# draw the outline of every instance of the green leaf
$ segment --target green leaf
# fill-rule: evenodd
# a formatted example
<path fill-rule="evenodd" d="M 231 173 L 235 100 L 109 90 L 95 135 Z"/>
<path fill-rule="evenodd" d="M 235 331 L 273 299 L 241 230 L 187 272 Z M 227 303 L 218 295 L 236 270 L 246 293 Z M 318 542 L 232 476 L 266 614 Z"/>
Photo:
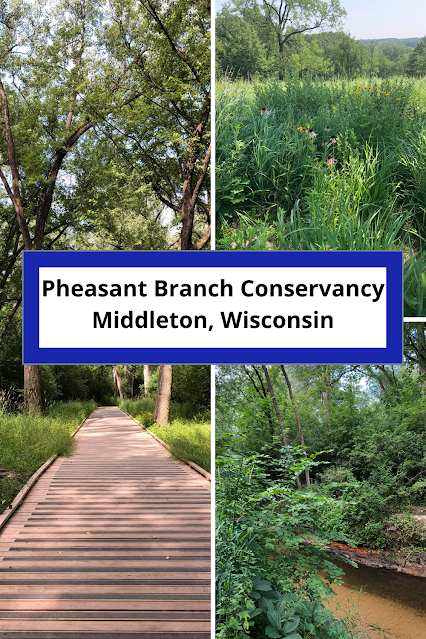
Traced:
<path fill-rule="evenodd" d="M 268 591 L 272 590 L 270 583 L 270 582 L 263 580 L 261 580 L 258 584 L 254 586 L 256 590 L 264 591 Z"/>
<path fill-rule="evenodd" d="M 276 629 L 282 629 L 281 618 L 277 611 L 274 610 L 272 611 L 267 612 L 267 617 L 269 621 Z"/>
<path fill-rule="evenodd" d="M 281 639 L 282 636 L 280 632 L 279 634 L 275 629 L 270 626 L 267 626 L 265 629 L 265 634 L 269 637 L 273 639 Z"/>
<path fill-rule="evenodd" d="M 287 621 L 284 625 L 283 628 L 286 633 L 290 633 L 294 631 L 297 627 L 298 626 L 300 621 L 300 617 L 296 616 L 291 620 Z"/>

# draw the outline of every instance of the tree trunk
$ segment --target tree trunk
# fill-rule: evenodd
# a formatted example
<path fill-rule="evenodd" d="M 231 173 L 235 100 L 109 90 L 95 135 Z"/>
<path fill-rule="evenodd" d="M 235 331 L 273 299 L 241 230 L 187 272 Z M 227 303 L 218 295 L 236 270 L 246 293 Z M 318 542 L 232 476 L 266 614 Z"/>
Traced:
<path fill-rule="evenodd" d="M 113 366 L 113 370 L 114 380 L 119 394 L 120 400 L 124 400 L 126 396 L 123 390 L 121 378 L 116 366 Z"/>
<path fill-rule="evenodd" d="M 38 365 L 24 365 L 24 405 L 28 410 L 30 415 L 42 414 L 42 399 L 41 394 L 40 373 Z"/>
<path fill-rule="evenodd" d="M 301 443 L 304 453 L 305 457 L 307 457 L 306 449 L 304 439 L 302 428 L 296 405 L 294 398 L 290 381 L 285 369 L 284 365 L 281 365 L 281 369 L 283 373 L 287 386 L 294 413 L 298 427 Z M 310 474 L 308 469 L 305 470 L 306 481 L 307 485 L 310 486 Z"/>
<path fill-rule="evenodd" d="M 143 365 L 144 394 L 146 397 L 148 394 L 148 388 L 150 377 L 150 370 L 149 365 Z"/>
<path fill-rule="evenodd" d="M 425 323 L 420 321 L 417 325 L 417 337 L 418 359 L 418 368 L 419 376 L 421 380 L 421 390 L 422 396 L 424 396 L 426 387 L 426 378 L 425 374 L 426 370 L 426 348 L 425 327 Z"/>
<path fill-rule="evenodd" d="M 172 379 L 172 365 L 161 365 L 160 368 L 158 390 L 154 414 L 152 418 L 152 423 L 156 423 L 159 425 L 163 425 L 169 423 L 169 414 Z"/>
<path fill-rule="evenodd" d="M 272 399 L 275 411 L 280 427 L 283 439 L 285 445 L 288 446 L 288 443 L 283 424 L 282 419 L 275 396 L 269 374 L 267 369 L 265 365 L 261 365 L 266 378 L 269 391 L 270 395 Z M 298 490 L 302 490 L 301 480 L 299 476 L 297 476 L 296 479 Z"/>
<path fill-rule="evenodd" d="M 321 394 L 323 405 L 324 412 L 325 416 L 328 426 L 330 438 L 331 443 L 333 439 L 332 433 L 332 429 L 330 411 L 329 394 L 330 396 L 330 380 L 329 367 L 325 365 L 325 370 L 322 381 L 322 389 Z"/>

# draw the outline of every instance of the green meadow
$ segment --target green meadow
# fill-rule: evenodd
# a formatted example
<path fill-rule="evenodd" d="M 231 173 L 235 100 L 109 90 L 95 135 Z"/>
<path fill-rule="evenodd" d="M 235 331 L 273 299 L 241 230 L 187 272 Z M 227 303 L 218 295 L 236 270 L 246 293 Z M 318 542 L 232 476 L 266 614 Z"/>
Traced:
<path fill-rule="evenodd" d="M 216 184 L 218 248 L 272 250 L 402 250 L 404 255 L 405 316 L 426 316 L 426 275 L 424 265 L 426 258 L 426 79 L 391 78 L 386 80 L 363 78 L 327 81 L 288 75 L 283 82 L 273 79 L 252 82 L 223 80 L 218 82 L 216 92 Z"/>

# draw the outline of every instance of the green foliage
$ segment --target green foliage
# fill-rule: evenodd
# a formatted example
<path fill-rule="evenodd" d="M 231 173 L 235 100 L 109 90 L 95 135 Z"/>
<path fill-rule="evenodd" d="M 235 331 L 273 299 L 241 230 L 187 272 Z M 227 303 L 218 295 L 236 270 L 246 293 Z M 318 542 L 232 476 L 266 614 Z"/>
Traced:
<path fill-rule="evenodd" d="M 93 412 L 97 405 L 93 402 L 70 402 L 52 405 L 44 416 L 32 417 L 24 413 L 13 415 L 0 413 L 0 467 L 5 470 L 0 480 L 0 510 L 5 509 L 33 473 L 54 454 L 63 455 L 68 455 L 72 452 L 74 441 L 69 435 L 78 427 L 82 420 Z"/>
<path fill-rule="evenodd" d="M 283 84 L 273 79 L 261 83 L 221 82 L 217 89 L 217 138 L 216 151 L 218 248 L 263 250 L 272 249 L 309 250 L 403 250 L 405 266 L 405 316 L 426 315 L 425 239 L 426 235 L 425 213 L 426 183 L 423 168 L 426 158 L 426 132 L 423 115 L 426 107 L 425 81 L 410 81 L 399 78 L 391 81 L 366 80 L 322 82 L 289 74 Z M 264 105 L 270 115 L 260 115 Z"/>
<path fill-rule="evenodd" d="M 236 78 L 270 77 L 278 75 L 282 68 L 293 68 L 300 75 L 309 71 L 312 75 L 326 79 L 334 77 L 354 77 L 360 75 L 387 77 L 406 74 L 417 75 L 422 67 L 417 71 L 417 56 L 420 60 L 422 55 L 418 48 L 422 39 L 416 38 L 401 39 L 393 38 L 373 40 L 357 40 L 349 34 L 342 31 L 309 32 L 313 17 L 320 3 L 314 2 L 297 2 L 290 5 L 291 25 L 287 22 L 284 27 L 278 23 L 279 5 L 272 4 L 275 10 L 267 11 L 266 3 L 243 0 L 233 0 L 224 5 L 218 13 L 216 20 L 216 73 L 219 80 L 224 74 Z M 338 3 L 330 3 L 327 21 L 322 19 L 322 27 L 333 28 L 344 13 Z M 277 43 L 280 30 L 285 39 L 282 54 Z M 328 8 L 325 1 L 322 5 L 323 17 Z M 303 33 L 292 33 L 298 26 Z"/>
<path fill-rule="evenodd" d="M 204 418 L 209 420 L 210 394 L 210 366 L 204 365 L 173 365 L 171 400 L 173 408 L 171 408 L 173 416 L 191 420 L 195 415 L 199 416 L 205 412 Z M 143 393 L 147 390 L 149 397 L 155 397 L 158 391 L 159 371 L 159 367 L 154 366 L 150 366 L 150 377 L 148 387 L 146 390 L 141 384 L 139 392 Z"/>
<path fill-rule="evenodd" d="M 317 524 L 317 512 L 327 500 L 308 491 L 301 493 L 294 490 L 294 473 L 302 470 L 304 463 L 303 452 L 290 449 L 286 451 L 296 463 L 296 467 L 286 461 L 280 471 L 280 480 L 273 480 L 267 470 L 276 463 L 269 456 L 249 453 L 243 455 L 227 450 L 230 438 L 219 442 L 219 454 L 216 461 L 217 472 L 216 493 L 217 517 L 216 548 L 217 637 L 229 639 L 270 637 L 317 638 L 349 637 L 344 628 L 321 603 L 321 597 L 330 595 L 331 591 L 327 583 L 340 582 L 342 571 L 329 561 L 324 551 L 329 540 Z M 324 571 L 325 581 L 321 580 L 318 574 L 320 570 Z"/>
<path fill-rule="evenodd" d="M 157 250 L 176 247 L 182 220 L 184 182 L 191 206 L 186 208 L 184 218 L 191 226 L 188 242 L 196 244 L 205 233 L 210 220 L 208 205 L 209 174 L 208 169 L 210 133 L 210 10 L 207 1 L 173 0 L 166 5 L 153 1 L 112 0 L 107 6 L 95 1 L 81 2 L 74 0 L 56 2 L 16 0 L 0 4 L 0 82 L 10 119 L 4 117 L 0 145 L 2 203 L 0 207 L 1 284 L 0 289 L 0 325 L 11 333 L 20 322 L 16 309 L 21 304 L 20 275 L 23 243 L 27 249 Z M 44 379 L 49 401 L 60 397 L 61 390 L 47 371 Z"/>
<path fill-rule="evenodd" d="M 423 517 L 419 518 L 409 512 L 392 515 L 389 519 L 386 533 L 388 545 L 392 548 L 400 550 L 404 550 L 408 547 L 415 548 L 422 552 L 426 545 L 426 528 Z"/>
<path fill-rule="evenodd" d="M 173 366 L 172 388 L 171 401 L 182 404 L 191 404 L 199 410 L 204 408 L 208 409 L 210 405 L 210 366 L 206 365 L 186 365 L 182 366 Z"/>
<path fill-rule="evenodd" d="M 425 508 L 426 443 L 424 436 L 425 403 L 423 374 L 425 359 L 424 322 L 406 326 L 406 364 L 402 366 L 331 366 L 292 366 L 288 368 L 306 445 L 307 460 L 310 464 L 311 486 L 303 489 L 325 499 L 317 507 L 316 521 L 318 526 L 337 540 L 351 539 L 351 543 L 376 548 L 394 547 L 393 534 L 387 534 L 390 518 L 412 507 Z M 294 460 L 287 461 L 280 443 L 281 435 L 270 398 L 261 397 L 255 389 L 248 373 L 259 383 L 252 367 L 220 366 L 217 373 L 216 432 L 225 439 L 223 445 L 240 454 L 252 449 L 259 455 L 269 455 L 267 471 L 271 480 L 280 481 L 290 468 L 296 468 Z M 278 366 L 268 366 L 269 372 L 289 443 L 296 448 L 300 441 L 285 383 Z M 407 546 L 420 546 L 419 537 L 413 538 Z M 328 466 L 318 468 L 319 461 L 328 462 Z M 303 481 L 303 472 L 298 467 L 299 478 Z M 324 394 L 326 390 L 329 396 L 325 405 Z M 402 533 L 397 539 L 405 539 Z"/>
<path fill-rule="evenodd" d="M 179 459 L 192 461 L 205 470 L 210 471 L 211 430 L 208 410 L 202 405 L 197 407 L 192 403 L 181 404 L 171 401 L 170 408 L 170 424 L 161 426 L 151 424 L 155 406 L 155 400 L 151 398 L 142 398 L 137 400 L 124 400 L 119 403 L 119 408 L 130 414 L 146 428 L 148 428 L 170 446 L 172 454 Z"/>
<path fill-rule="evenodd" d="M 426 75 L 426 36 L 419 39 L 413 52 L 409 60 L 408 66 L 408 70 L 412 75 L 417 76 L 422 76 Z"/>
<path fill-rule="evenodd" d="M 171 451 L 174 456 L 184 461 L 191 461 L 205 470 L 209 472 L 211 463 L 211 427 L 210 422 L 185 421 L 177 419 L 173 419 L 169 424 L 162 426 L 155 425 L 151 426 L 150 430 L 170 446 Z"/>

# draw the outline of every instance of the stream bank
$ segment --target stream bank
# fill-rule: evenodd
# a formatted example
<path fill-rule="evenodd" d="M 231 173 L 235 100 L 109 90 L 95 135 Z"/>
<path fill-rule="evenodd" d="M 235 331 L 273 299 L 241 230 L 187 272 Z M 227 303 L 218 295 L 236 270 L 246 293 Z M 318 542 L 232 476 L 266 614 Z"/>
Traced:
<path fill-rule="evenodd" d="M 335 555 L 341 555 L 359 564 L 376 569 L 382 569 L 404 573 L 417 577 L 426 577 L 426 562 L 419 558 L 415 561 L 411 562 L 406 559 L 398 562 L 390 552 L 363 548 L 355 548 L 345 544 L 335 542 L 330 545 L 329 552 Z M 426 608 L 426 599 L 425 601 L 425 610 Z"/>

